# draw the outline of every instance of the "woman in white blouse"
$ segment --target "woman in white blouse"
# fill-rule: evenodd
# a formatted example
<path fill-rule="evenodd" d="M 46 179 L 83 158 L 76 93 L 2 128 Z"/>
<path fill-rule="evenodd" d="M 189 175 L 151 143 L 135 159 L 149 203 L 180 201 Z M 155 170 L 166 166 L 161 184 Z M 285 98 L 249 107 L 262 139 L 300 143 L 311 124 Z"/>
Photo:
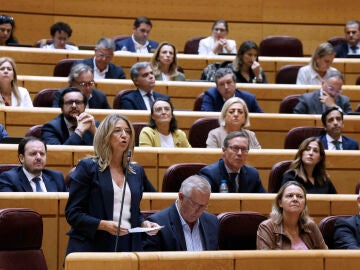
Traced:
<path fill-rule="evenodd" d="M 212 28 L 212 34 L 213 35 L 199 41 L 199 47 L 198 51 L 199 55 L 214 55 L 222 53 L 225 54 L 236 54 L 237 50 L 235 40 L 228 39 L 226 38 L 228 34 L 229 30 L 227 21 L 223 20 L 218 20 L 213 23 Z"/>
<path fill-rule="evenodd" d="M 0 60 L 0 106 L 12 106 L 29 107 L 33 107 L 32 101 L 29 94 L 28 90 L 22 87 L 19 87 L 17 83 L 17 78 L 16 67 L 15 63 L 13 59 L 8 57 L 1 57 Z"/>

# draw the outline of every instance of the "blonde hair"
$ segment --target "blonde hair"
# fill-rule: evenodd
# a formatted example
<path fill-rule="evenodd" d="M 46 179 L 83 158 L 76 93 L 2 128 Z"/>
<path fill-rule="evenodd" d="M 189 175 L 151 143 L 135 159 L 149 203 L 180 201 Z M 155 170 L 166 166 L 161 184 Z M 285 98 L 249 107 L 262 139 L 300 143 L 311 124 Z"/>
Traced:
<path fill-rule="evenodd" d="M 0 66 L 6 62 L 9 62 L 12 67 L 13 71 L 13 79 L 11 82 L 11 90 L 15 97 L 17 101 L 18 106 L 20 106 L 21 102 L 21 100 L 20 93 L 18 88 L 17 77 L 16 66 L 15 62 L 12 58 L 8 57 L 1 57 L 0 60 Z M 5 103 L 1 95 L 0 96 L 0 103 Z"/>
<path fill-rule="evenodd" d="M 178 68 L 177 59 L 177 52 L 176 48 L 172 43 L 166 42 L 162 42 L 157 48 L 154 53 L 151 59 L 151 62 L 150 62 L 153 69 L 154 76 L 157 76 L 161 74 L 159 57 L 161 49 L 165 46 L 171 46 L 174 52 L 174 56 L 173 61 L 170 65 L 169 70 L 169 74 L 170 78 L 176 77 L 178 73 L 177 68 Z"/>
<path fill-rule="evenodd" d="M 230 106 L 236 103 L 240 103 L 243 107 L 243 108 L 245 115 L 245 122 L 241 128 L 250 126 L 249 113 L 248 108 L 244 100 L 238 97 L 232 97 L 225 102 L 222 108 L 219 118 L 219 124 L 220 126 L 224 126 L 226 125 L 225 120 L 226 114 Z"/>
<path fill-rule="evenodd" d="M 335 57 L 335 52 L 334 48 L 330 43 L 326 42 L 324 42 L 317 46 L 318 47 L 314 50 L 310 63 L 312 68 L 317 71 L 318 70 L 318 66 L 317 65 L 316 60 L 321 58 L 327 55 L 334 55 Z"/>
<path fill-rule="evenodd" d="M 110 114 L 103 120 L 97 129 L 94 138 L 93 147 L 94 145 L 94 154 L 93 159 L 97 161 L 99 168 L 101 172 L 105 170 L 110 164 L 113 153 L 113 150 L 110 144 L 110 138 L 115 128 L 115 125 L 118 120 L 122 120 L 126 122 L 128 126 L 131 130 L 130 139 L 127 149 L 123 153 L 122 163 L 121 166 L 125 172 L 126 167 L 128 151 L 129 150 L 133 151 L 135 142 L 135 134 L 134 129 L 130 121 L 124 116 L 117 114 Z M 133 171 L 131 165 L 129 168 L 132 173 Z"/>

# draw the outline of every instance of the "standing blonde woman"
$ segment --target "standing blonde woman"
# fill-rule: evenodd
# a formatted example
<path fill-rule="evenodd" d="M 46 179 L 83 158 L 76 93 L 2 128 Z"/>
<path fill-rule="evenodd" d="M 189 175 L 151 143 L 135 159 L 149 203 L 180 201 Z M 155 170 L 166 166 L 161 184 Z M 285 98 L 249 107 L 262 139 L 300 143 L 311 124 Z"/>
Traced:
<path fill-rule="evenodd" d="M 33 107 L 32 101 L 29 94 L 28 90 L 22 87 L 19 87 L 17 81 L 17 76 L 16 67 L 15 63 L 13 59 L 8 57 L 1 57 L 0 60 L 0 106 L 12 106 L 29 107 Z"/>

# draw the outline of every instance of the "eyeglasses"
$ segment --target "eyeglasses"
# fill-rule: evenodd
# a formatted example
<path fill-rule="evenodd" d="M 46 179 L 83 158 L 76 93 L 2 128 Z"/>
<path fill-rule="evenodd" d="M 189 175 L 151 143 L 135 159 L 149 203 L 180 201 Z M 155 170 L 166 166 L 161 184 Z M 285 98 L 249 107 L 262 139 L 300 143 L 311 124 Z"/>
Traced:
<path fill-rule="evenodd" d="M 329 85 L 327 86 L 328 90 L 328 91 L 338 93 L 336 94 L 340 94 L 342 91 L 342 89 L 336 89 L 333 87 Z"/>
<path fill-rule="evenodd" d="M 84 101 L 78 100 L 68 100 L 70 101 L 66 101 L 65 100 L 64 105 L 69 106 L 71 106 L 75 103 L 76 106 L 83 105 L 84 103 Z"/>
<path fill-rule="evenodd" d="M 94 81 L 91 81 L 87 82 L 76 82 L 79 86 L 84 87 L 92 87 L 96 84 L 95 83 Z"/>
<path fill-rule="evenodd" d="M 193 209 L 200 210 L 204 210 L 208 208 L 208 204 L 202 205 L 197 203 L 193 201 L 190 197 L 185 196 L 183 197 L 187 198 L 190 203 L 190 204 Z"/>
<path fill-rule="evenodd" d="M 240 150 L 242 154 L 247 154 L 249 151 L 249 149 L 236 146 L 230 146 L 228 147 L 232 152 L 237 153 L 239 153 Z"/>
<path fill-rule="evenodd" d="M 226 32 L 226 29 L 220 28 L 214 28 L 213 31 L 216 32 Z"/>
<path fill-rule="evenodd" d="M 8 23 L 13 24 L 14 22 L 14 18 L 10 16 L 1 15 L 0 18 L 0 24 Z"/>
<path fill-rule="evenodd" d="M 128 136 L 129 136 L 133 133 L 132 132 L 130 128 L 124 128 L 118 127 L 120 128 L 115 128 L 113 132 L 116 135 L 120 134 L 124 134 L 124 133 Z"/>
<path fill-rule="evenodd" d="M 99 51 L 96 52 L 98 57 L 108 59 L 112 59 L 113 57 L 113 55 L 111 54 L 105 54 Z"/>

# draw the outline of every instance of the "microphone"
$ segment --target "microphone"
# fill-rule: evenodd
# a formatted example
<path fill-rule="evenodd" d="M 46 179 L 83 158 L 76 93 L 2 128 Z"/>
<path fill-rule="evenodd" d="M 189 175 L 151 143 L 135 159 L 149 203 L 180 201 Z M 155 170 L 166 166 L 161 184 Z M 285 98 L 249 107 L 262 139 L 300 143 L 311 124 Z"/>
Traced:
<path fill-rule="evenodd" d="M 123 188 L 122 199 L 121 203 L 120 212 L 119 218 L 117 231 L 115 244 L 115 248 L 114 252 L 117 252 L 118 243 L 120 235 L 120 230 L 122 215 L 124 203 L 125 196 L 125 192 L 128 175 L 129 167 L 131 159 L 132 154 L 132 150 L 128 150 L 127 155 L 127 160 L 126 164 L 124 181 Z"/>

